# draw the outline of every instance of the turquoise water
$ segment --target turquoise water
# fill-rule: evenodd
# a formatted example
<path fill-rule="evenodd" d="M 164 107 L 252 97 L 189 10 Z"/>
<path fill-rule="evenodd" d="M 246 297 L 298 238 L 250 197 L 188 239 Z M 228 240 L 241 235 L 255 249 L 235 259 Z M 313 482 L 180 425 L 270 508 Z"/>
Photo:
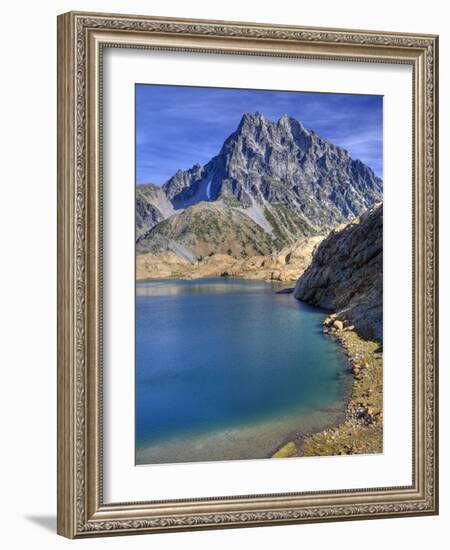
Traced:
<path fill-rule="evenodd" d="M 345 358 L 338 344 L 322 333 L 323 310 L 305 305 L 294 298 L 292 294 L 275 294 L 281 284 L 226 278 L 191 280 L 162 280 L 137 283 L 136 291 L 136 460 L 137 464 L 220 460 L 266 457 L 293 432 L 317 431 L 341 418 L 350 387 Z"/>

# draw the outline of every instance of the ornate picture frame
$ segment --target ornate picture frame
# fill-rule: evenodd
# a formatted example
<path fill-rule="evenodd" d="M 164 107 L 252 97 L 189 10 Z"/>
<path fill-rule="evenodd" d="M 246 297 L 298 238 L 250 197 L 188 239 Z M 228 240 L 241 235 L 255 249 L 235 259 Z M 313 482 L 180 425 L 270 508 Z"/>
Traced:
<path fill-rule="evenodd" d="M 438 312 L 437 308 L 438 216 L 438 36 L 200 20 L 71 12 L 58 16 L 58 533 L 69 538 L 157 532 L 426 515 L 438 514 Z M 122 48 L 258 56 L 400 64 L 411 66 L 413 78 L 412 224 L 413 276 L 413 335 L 411 349 L 403 351 L 412 355 L 413 372 L 412 465 L 412 485 L 368 488 L 200 498 L 155 500 L 150 492 L 145 502 L 105 502 L 103 467 L 103 236 L 103 136 L 102 119 L 103 53 L 106 48 Z"/>

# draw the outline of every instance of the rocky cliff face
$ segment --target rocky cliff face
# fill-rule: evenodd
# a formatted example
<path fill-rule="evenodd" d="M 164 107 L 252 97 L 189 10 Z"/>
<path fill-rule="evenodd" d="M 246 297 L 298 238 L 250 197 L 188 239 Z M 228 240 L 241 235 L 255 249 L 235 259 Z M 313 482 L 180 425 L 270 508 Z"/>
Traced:
<path fill-rule="evenodd" d="M 295 297 L 305 302 L 337 312 L 337 318 L 342 320 L 347 319 L 362 337 L 382 341 L 382 288 L 383 262 L 382 247 L 383 207 L 379 203 L 350 223 L 334 230 L 318 246 L 309 267 L 299 279 L 294 290 Z"/>
<path fill-rule="evenodd" d="M 137 242 L 152 241 L 154 237 L 153 228 L 170 216 L 177 215 L 201 203 L 214 203 L 243 214 L 239 220 L 249 219 L 269 237 L 271 250 L 278 250 L 302 237 L 321 233 L 354 218 L 382 198 L 382 181 L 361 161 L 351 159 L 347 152 L 305 128 L 301 122 L 285 115 L 276 122 L 266 120 L 260 113 L 244 115 L 236 131 L 227 138 L 218 154 L 203 166 L 198 164 L 187 170 L 179 171 L 162 186 L 138 186 L 136 199 L 137 221 Z M 153 245 L 149 242 L 141 246 L 148 251 Z M 209 214 L 223 214 L 223 208 Z"/>
<path fill-rule="evenodd" d="M 150 230 L 160 222 L 174 214 L 175 210 L 161 187 L 151 184 L 147 184 L 138 186 L 136 193 L 136 237 L 137 241 L 147 234 Z"/>

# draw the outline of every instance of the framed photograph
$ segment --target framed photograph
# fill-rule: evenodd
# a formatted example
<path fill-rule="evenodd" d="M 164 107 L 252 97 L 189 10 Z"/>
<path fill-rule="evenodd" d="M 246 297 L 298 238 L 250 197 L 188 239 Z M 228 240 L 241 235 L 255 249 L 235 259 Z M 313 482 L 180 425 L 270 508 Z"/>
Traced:
<path fill-rule="evenodd" d="M 58 17 L 58 533 L 70 538 L 169 531 L 436 514 L 438 510 L 437 357 L 437 159 L 438 37 L 427 35 L 71 12 Z"/>

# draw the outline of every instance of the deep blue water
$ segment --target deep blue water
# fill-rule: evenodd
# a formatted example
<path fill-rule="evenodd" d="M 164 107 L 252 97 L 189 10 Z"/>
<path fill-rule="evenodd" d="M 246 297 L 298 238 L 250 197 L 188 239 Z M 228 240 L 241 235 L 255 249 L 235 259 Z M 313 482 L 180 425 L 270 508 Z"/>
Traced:
<path fill-rule="evenodd" d="M 194 436 L 287 418 L 293 414 L 300 418 L 305 415 L 335 407 L 344 407 L 348 377 L 344 375 L 346 367 L 345 358 L 338 344 L 321 332 L 325 311 L 302 304 L 290 294 L 275 294 L 282 287 L 276 283 L 223 278 L 193 280 L 162 280 L 137 283 L 136 295 L 136 451 L 157 444 L 162 450 L 166 441 Z M 253 457 L 252 451 L 247 449 L 247 456 Z M 287 435 L 280 433 L 279 442 Z M 206 449 L 204 460 L 208 460 Z"/>

